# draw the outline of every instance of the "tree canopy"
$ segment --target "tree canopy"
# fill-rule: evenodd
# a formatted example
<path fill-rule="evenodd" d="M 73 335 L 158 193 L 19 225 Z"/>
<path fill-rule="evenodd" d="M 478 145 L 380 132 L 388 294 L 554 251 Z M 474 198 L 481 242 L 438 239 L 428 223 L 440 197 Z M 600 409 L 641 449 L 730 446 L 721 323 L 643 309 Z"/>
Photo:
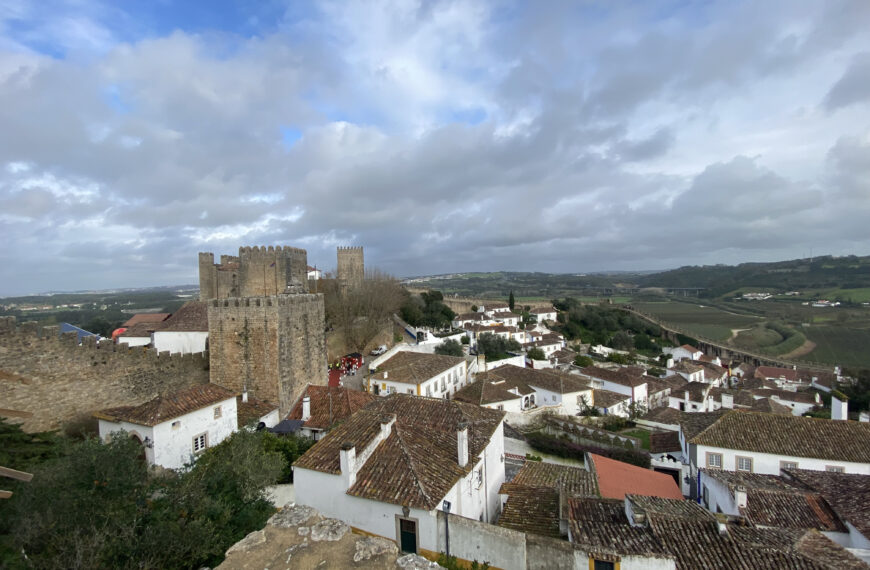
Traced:
<path fill-rule="evenodd" d="M 435 347 L 434 354 L 453 356 L 460 357 L 465 355 L 461 343 L 454 339 L 447 339 L 437 346 Z"/>
<path fill-rule="evenodd" d="M 478 353 L 483 353 L 488 360 L 498 360 L 507 357 L 509 351 L 519 351 L 522 347 L 516 340 L 508 339 L 489 333 L 483 333 L 478 338 Z"/>

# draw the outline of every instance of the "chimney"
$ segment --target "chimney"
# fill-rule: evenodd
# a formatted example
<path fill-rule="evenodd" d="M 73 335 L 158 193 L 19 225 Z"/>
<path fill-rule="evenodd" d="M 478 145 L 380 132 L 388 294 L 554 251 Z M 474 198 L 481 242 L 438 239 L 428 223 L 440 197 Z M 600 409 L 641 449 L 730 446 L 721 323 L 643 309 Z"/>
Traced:
<path fill-rule="evenodd" d="M 723 393 L 721 395 L 721 407 L 728 409 L 733 409 L 734 406 L 733 401 L 733 394 Z"/>
<path fill-rule="evenodd" d="M 247 403 L 248 401 L 248 394 L 247 390 L 244 390 L 242 396 L 242 403 Z"/>
<path fill-rule="evenodd" d="M 460 422 L 457 427 L 457 440 L 458 462 L 459 466 L 463 468 L 468 464 L 469 449 L 468 434 L 468 424 L 465 422 Z"/>
<path fill-rule="evenodd" d="M 397 416 L 388 414 L 381 417 L 380 423 L 381 433 L 381 441 L 387 439 L 391 433 L 393 424 Z"/>
<path fill-rule="evenodd" d="M 737 508 L 746 508 L 748 499 L 747 494 L 747 489 L 741 485 L 736 487 L 734 494 L 735 501 Z"/>
<path fill-rule="evenodd" d="M 861 411 L 859 415 L 859 422 L 866 422 L 864 423 L 870 422 L 870 412 L 865 411 Z"/>
<path fill-rule="evenodd" d="M 383 376 L 383 377 L 385 380 L 388 379 L 388 371 L 384 371 Z"/>
<path fill-rule="evenodd" d="M 673 368 L 674 364 L 674 362 L 673 358 L 668 358 L 666 364 L 666 368 L 670 369 Z"/>
<path fill-rule="evenodd" d="M 832 409 L 831 410 L 831 420 L 848 420 L 848 398 L 840 392 L 836 391 L 832 391 L 831 402 Z"/>
<path fill-rule="evenodd" d="M 311 416 L 310 403 L 310 396 L 306 394 L 303 398 L 302 405 L 302 418 L 301 418 L 303 422 L 307 421 Z"/>
<path fill-rule="evenodd" d="M 355 445 L 351 442 L 346 442 L 342 444 L 340 451 L 340 468 L 345 488 L 348 489 L 355 483 L 356 473 L 356 460 Z"/>

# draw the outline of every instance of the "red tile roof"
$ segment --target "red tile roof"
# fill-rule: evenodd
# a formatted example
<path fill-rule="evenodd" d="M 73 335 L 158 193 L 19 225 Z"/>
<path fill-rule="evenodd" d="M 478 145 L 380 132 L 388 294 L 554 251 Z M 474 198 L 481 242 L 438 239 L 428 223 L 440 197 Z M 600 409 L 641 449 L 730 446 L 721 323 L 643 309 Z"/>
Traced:
<path fill-rule="evenodd" d="M 197 410 L 211 406 L 219 402 L 236 397 L 237 393 L 215 384 L 202 384 L 169 394 L 163 395 L 137 406 L 125 406 L 101 410 L 93 414 L 94 418 L 115 422 L 123 421 L 144 426 L 153 426 L 176 418 Z"/>
<path fill-rule="evenodd" d="M 159 323 L 167 319 L 170 315 L 170 313 L 143 313 L 139 314 L 135 314 L 120 326 L 128 328 L 140 323 Z"/>
<path fill-rule="evenodd" d="M 329 387 L 309 385 L 289 413 L 286 419 L 295 420 L 302 420 L 303 399 L 307 394 L 310 398 L 310 418 L 302 425 L 310 429 L 325 429 L 337 422 L 345 420 L 372 401 L 376 397 L 368 393 L 341 387 Z"/>
<path fill-rule="evenodd" d="M 682 494 L 674 479 L 668 475 L 589 453 L 596 473 L 600 495 L 604 498 L 624 499 L 627 494 L 650 496 L 671 499 L 684 499 Z"/>
<path fill-rule="evenodd" d="M 160 330 L 162 332 L 208 332 L 208 321 L 207 304 L 203 301 L 188 301 L 177 311 L 169 318 L 165 322 Z"/>

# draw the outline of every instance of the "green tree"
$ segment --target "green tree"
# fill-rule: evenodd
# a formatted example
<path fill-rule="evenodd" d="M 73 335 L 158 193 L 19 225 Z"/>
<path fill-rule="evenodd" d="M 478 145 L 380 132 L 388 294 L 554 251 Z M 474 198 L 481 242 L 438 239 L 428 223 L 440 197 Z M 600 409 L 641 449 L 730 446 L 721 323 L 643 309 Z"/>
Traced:
<path fill-rule="evenodd" d="M 517 341 L 512 339 L 508 339 L 489 333 L 483 333 L 478 338 L 478 353 L 483 353 L 488 360 L 496 360 L 501 359 L 507 356 L 508 351 L 518 351 L 522 348 Z"/>
<path fill-rule="evenodd" d="M 434 349 L 435 354 L 453 356 L 459 357 L 464 356 L 463 348 L 459 341 L 452 339 L 447 339 L 437 346 Z"/>
<path fill-rule="evenodd" d="M 546 360 L 546 356 L 543 350 L 537 347 L 534 347 L 527 352 L 528 357 L 533 360 Z"/>
<path fill-rule="evenodd" d="M 591 357 L 584 355 L 578 355 L 574 360 L 574 365 L 581 367 L 589 367 L 594 365 L 594 361 Z"/>
<path fill-rule="evenodd" d="M 625 331 L 620 331 L 615 334 L 611 340 L 611 346 L 616 349 L 621 350 L 630 350 L 635 347 L 634 342 L 631 336 Z"/>
<path fill-rule="evenodd" d="M 508 304 L 511 311 L 513 311 L 515 307 L 515 299 L 513 291 L 511 290 L 509 294 Z"/>

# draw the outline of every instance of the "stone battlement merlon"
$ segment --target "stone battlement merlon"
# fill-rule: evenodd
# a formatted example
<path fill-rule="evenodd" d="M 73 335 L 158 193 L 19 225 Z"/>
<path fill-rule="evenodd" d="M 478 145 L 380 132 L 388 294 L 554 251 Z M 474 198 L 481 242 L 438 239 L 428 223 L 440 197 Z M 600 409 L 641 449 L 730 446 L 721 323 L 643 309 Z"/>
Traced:
<path fill-rule="evenodd" d="M 283 253 L 307 254 L 307 250 L 290 246 L 243 246 L 239 248 L 239 254 L 240 258 L 244 254 L 255 254 L 276 253 L 285 252 Z"/>
<path fill-rule="evenodd" d="M 336 248 L 340 251 L 362 251 L 364 247 L 360 246 L 339 246 Z"/>
<path fill-rule="evenodd" d="M 209 300 L 209 306 L 217 308 L 226 307 L 258 307 L 285 306 L 297 304 L 301 301 L 316 301 L 323 294 L 307 293 L 300 294 L 271 296 L 251 297 L 242 297 L 215 299 Z"/>

